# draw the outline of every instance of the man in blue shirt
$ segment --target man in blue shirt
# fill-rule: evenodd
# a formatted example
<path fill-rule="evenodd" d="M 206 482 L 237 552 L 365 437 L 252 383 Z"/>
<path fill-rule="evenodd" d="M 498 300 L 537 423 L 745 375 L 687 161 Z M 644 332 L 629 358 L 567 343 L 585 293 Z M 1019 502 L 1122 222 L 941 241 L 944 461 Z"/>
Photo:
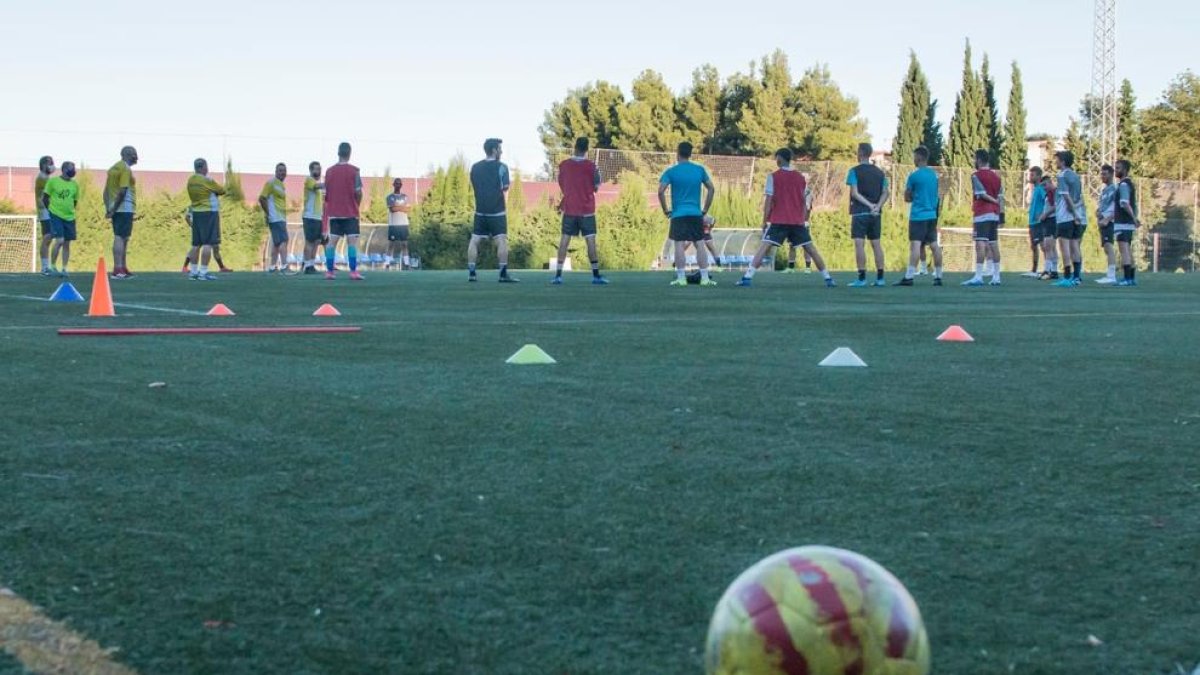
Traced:
<path fill-rule="evenodd" d="M 938 241 L 937 230 L 939 211 L 939 180 L 935 171 L 928 167 L 929 150 L 923 145 L 916 148 L 913 153 L 913 158 L 916 169 L 908 177 L 905 189 L 905 201 L 911 204 L 909 226 L 910 255 L 905 277 L 894 285 L 901 286 L 912 286 L 923 247 L 928 246 L 933 251 L 934 271 L 934 286 L 942 286 L 942 251 Z"/>
<path fill-rule="evenodd" d="M 704 219 L 710 209 L 714 196 L 715 188 L 706 170 L 701 166 L 690 161 L 693 147 L 689 142 L 679 143 L 677 154 L 677 163 L 663 173 L 658 191 L 659 202 L 664 214 L 670 219 L 670 239 L 674 241 L 675 261 L 677 276 L 671 286 L 687 286 L 685 249 L 688 242 L 693 243 L 701 276 L 700 286 L 715 286 L 709 275 L 707 250 L 701 243 L 704 239 Z M 667 206 L 666 193 L 669 189 L 671 194 L 671 207 Z M 704 202 L 701 207 L 701 187 L 705 190 Z"/>
<path fill-rule="evenodd" d="M 1043 171 L 1040 167 L 1034 166 L 1029 170 L 1028 179 L 1030 190 L 1028 217 L 1030 247 L 1032 259 L 1031 271 L 1023 274 L 1026 278 L 1040 278 L 1038 270 L 1040 250 L 1044 244 L 1044 229 L 1042 225 L 1042 218 L 1046 204 L 1046 192 L 1042 184 Z"/>

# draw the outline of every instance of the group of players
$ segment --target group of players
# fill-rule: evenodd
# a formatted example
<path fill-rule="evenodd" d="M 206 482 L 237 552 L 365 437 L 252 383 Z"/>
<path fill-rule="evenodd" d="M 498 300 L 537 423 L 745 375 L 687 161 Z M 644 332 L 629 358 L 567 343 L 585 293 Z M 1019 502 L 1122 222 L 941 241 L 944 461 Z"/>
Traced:
<path fill-rule="evenodd" d="M 1029 217 L 1033 269 L 1025 275 L 1052 280 L 1060 287 L 1078 286 L 1083 268 L 1080 243 L 1088 223 L 1079 175 L 1071 151 L 1056 152 L 1057 182 L 1039 167 L 1030 168 L 1031 195 Z M 340 143 L 337 163 L 323 173 L 319 162 L 311 161 L 304 185 L 302 221 L 305 244 L 301 273 L 317 274 L 318 248 L 324 246 L 325 279 L 336 278 L 335 251 L 340 239 L 345 238 L 350 280 L 363 280 L 358 268 L 359 213 L 363 191 L 360 170 L 350 163 L 351 145 Z M 658 201 L 670 224 L 676 273 L 672 286 L 688 285 L 686 246 L 695 247 L 699 286 L 716 286 L 708 271 L 714 221 L 709 215 L 716 189 L 704 166 L 691 161 L 692 145 L 684 142 L 677 147 L 676 163 L 661 174 Z M 777 169 L 766 178 L 762 216 L 763 240 L 738 286 L 749 286 L 767 254 L 786 243 L 790 245 L 789 270 L 794 269 L 797 249 L 804 251 L 806 265 L 815 264 L 827 287 L 835 286 L 808 228 L 813 194 L 803 173 L 792 167 L 793 152 L 785 147 L 774 154 Z M 851 229 L 858 274 L 851 287 L 885 286 L 881 212 L 890 195 L 886 174 L 871 162 L 872 147 L 865 142 L 858 147 L 858 164 L 849 171 Z M 596 246 L 596 193 L 603 180 L 595 163 L 588 159 L 589 139 L 579 138 L 572 155 L 558 166 L 562 226 L 553 284 L 563 284 L 562 272 L 572 237 L 584 237 L 594 284 L 605 286 Z M 486 157 L 470 168 L 476 210 L 467 252 L 469 282 L 477 282 L 478 246 L 487 239 L 496 242 L 500 283 L 519 282 L 508 270 L 506 195 L 511 185 L 509 168 L 502 161 L 502 140 L 490 137 L 482 146 Z M 1138 222 L 1137 196 L 1126 159 L 1102 169 L 1103 188 L 1096 214 L 1108 262 L 1107 274 L 1097 282 L 1125 286 L 1137 285 L 1130 244 Z M 42 273 L 65 276 L 75 232 L 75 211 L 80 196 L 73 162 L 63 162 L 61 177 L 56 175 L 52 157 L 41 157 L 35 189 L 42 229 Z M 933 256 L 933 285 L 942 286 L 942 255 L 937 232 L 940 209 L 938 174 L 928 166 L 929 150 L 919 146 L 912 155 L 916 168 L 906 179 L 904 198 L 910 205 L 908 266 L 896 286 L 912 286 L 928 250 Z M 1005 219 L 1004 188 L 999 174 L 991 169 L 987 150 L 976 151 L 972 211 L 976 259 L 975 274 L 962 285 L 966 286 L 1001 285 L 999 228 Z M 208 262 L 215 257 L 221 271 L 228 271 L 220 257 L 219 198 L 226 188 L 208 176 L 207 161 L 197 158 L 187 185 L 192 243 L 184 268 L 193 280 L 213 281 Z M 137 150 L 127 145 L 107 175 L 104 191 L 105 210 L 114 232 L 112 277 L 119 279 L 132 277 L 125 260 L 135 209 Z M 258 198 L 271 239 L 269 272 L 291 274 L 287 250 L 285 164 L 280 163 Z M 387 262 L 408 266 L 409 202 L 397 177 L 387 198 L 389 253 Z M 867 244 L 874 256 L 875 279 L 867 280 Z M 1116 280 L 1117 254 L 1118 248 L 1124 278 Z M 1039 253 L 1044 253 L 1045 270 L 1037 272 Z M 61 253 L 62 269 L 54 267 Z"/>

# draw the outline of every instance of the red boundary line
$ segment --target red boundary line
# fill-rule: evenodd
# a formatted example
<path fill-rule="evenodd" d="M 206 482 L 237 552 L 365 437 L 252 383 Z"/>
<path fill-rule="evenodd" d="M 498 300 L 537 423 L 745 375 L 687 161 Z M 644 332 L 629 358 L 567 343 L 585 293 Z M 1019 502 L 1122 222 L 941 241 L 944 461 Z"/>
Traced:
<path fill-rule="evenodd" d="M 56 332 L 61 336 L 124 336 L 147 335 L 200 335 L 223 334 L 304 334 L 349 333 L 360 332 L 362 327 L 352 326 L 294 326 L 292 327 L 265 327 L 189 328 L 61 328 Z"/>

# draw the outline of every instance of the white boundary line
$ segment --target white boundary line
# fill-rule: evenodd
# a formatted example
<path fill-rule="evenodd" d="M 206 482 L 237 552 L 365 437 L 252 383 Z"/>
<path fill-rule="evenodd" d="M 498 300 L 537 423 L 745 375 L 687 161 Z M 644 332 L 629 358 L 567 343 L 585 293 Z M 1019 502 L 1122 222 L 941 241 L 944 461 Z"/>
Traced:
<path fill-rule="evenodd" d="M 170 313 L 193 316 L 206 316 L 205 312 L 190 310 L 172 308 L 160 307 L 139 304 L 115 302 L 113 306 L 134 309 Z M 6 294 L 0 293 L 0 297 L 6 298 L 26 300 L 42 302 L 51 302 L 46 298 L 34 296 Z"/>
<path fill-rule="evenodd" d="M 104 649 L 96 642 L 74 631 L 64 623 L 52 620 L 39 609 L 7 588 L 0 587 L 0 648 L 14 657 L 32 673 L 87 673 L 91 675 L 136 675 L 136 671 L 112 660 L 112 655 L 117 649 Z"/>

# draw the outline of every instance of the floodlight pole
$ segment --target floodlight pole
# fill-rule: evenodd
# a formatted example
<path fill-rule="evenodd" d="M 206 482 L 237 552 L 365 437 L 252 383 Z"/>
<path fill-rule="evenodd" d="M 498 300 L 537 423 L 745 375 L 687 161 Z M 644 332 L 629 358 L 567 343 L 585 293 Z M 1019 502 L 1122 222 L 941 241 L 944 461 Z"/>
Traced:
<path fill-rule="evenodd" d="M 1093 107 L 1089 120 L 1088 131 L 1090 150 L 1088 160 L 1088 170 L 1093 188 L 1098 190 L 1100 167 L 1105 164 L 1112 164 L 1117 158 L 1118 128 L 1118 106 L 1116 80 L 1116 0 L 1095 0 L 1091 89 L 1089 105 Z"/>

